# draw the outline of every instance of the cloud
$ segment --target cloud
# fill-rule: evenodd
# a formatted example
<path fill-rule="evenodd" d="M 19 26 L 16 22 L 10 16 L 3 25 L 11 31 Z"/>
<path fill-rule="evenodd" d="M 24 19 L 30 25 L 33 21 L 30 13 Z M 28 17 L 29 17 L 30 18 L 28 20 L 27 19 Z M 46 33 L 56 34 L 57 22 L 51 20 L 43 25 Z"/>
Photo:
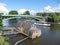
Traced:
<path fill-rule="evenodd" d="M 30 14 L 33 15 L 37 12 L 34 10 L 29 10 Z"/>
<path fill-rule="evenodd" d="M 26 9 L 21 9 L 17 11 L 19 12 L 17 13 L 22 14 L 26 11 L 28 10 Z"/>
<path fill-rule="evenodd" d="M 58 7 L 57 7 L 53 10 L 56 12 L 60 12 L 60 5 L 59 3 Z"/>
<path fill-rule="evenodd" d="M 0 3 L 0 13 L 2 13 L 6 14 L 8 11 L 7 7 L 6 9 L 6 4 L 2 3 Z"/>
<path fill-rule="evenodd" d="M 49 5 L 45 7 L 44 6 L 43 12 L 60 12 L 60 3 L 58 6 L 54 8 Z"/>
<path fill-rule="evenodd" d="M 29 14 L 34 14 L 36 12 L 33 10 L 25 9 L 22 9 L 18 10 L 19 15 L 20 14 L 22 14 L 26 11 L 29 11 L 31 13 Z"/>
<path fill-rule="evenodd" d="M 42 11 L 47 12 L 54 12 L 52 7 L 49 5 L 43 8 L 45 9 Z"/>
<path fill-rule="evenodd" d="M 19 14 L 23 14 L 24 12 L 28 10 L 30 13 L 30 14 L 35 15 L 35 13 L 40 12 L 60 12 L 60 3 L 57 7 L 53 8 L 52 6 L 48 5 L 43 8 L 43 10 L 38 11 L 27 9 L 19 9 L 18 12 Z M 0 13 L 4 13 L 5 14 L 9 12 L 9 11 L 6 6 L 8 6 L 6 4 L 2 3 L 0 3 Z M 12 9 L 11 8 L 11 10 L 12 10 Z"/>

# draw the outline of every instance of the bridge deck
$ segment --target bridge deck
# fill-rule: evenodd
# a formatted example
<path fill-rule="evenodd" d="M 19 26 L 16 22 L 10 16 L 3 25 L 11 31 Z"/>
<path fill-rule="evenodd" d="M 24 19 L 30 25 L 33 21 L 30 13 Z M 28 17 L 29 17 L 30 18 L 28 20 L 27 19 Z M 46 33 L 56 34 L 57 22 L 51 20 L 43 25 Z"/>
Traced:
<path fill-rule="evenodd" d="M 24 18 L 22 17 L 27 18 L 33 18 L 39 20 L 43 18 L 42 16 L 38 16 L 28 15 L 2 15 L 3 20 L 4 19 L 8 19 L 19 18 Z"/>

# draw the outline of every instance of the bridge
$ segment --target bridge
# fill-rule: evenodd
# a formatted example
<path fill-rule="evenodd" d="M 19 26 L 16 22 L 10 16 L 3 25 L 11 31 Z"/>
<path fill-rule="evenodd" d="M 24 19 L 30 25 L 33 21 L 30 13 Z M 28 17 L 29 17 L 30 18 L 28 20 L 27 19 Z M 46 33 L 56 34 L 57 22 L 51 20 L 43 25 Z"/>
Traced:
<path fill-rule="evenodd" d="M 42 16 L 38 16 L 28 15 L 2 15 L 2 19 L 6 20 L 9 19 L 20 18 L 31 18 L 39 21 L 44 18 Z"/>
<path fill-rule="evenodd" d="M 40 32 L 37 32 L 38 30 L 36 29 L 34 30 L 34 32 L 31 33 L 32 30 L 28 32 L 28 29 L 30 29 L 30 26 L 29 26 L 31 24 L 27 23 L 26 25 L 23 24 L 23 25 L 21 25 L 16 27 L 15 25 L 14 27 L 10 27 L 8 28 L 8 27 L 3 28 L 3 35 L 16 34 L 20 33 L 28 37 L 27 38 L 25 38 L 23 40 L 21 40 L 15 43 L 15 45 L 17 45 L 19 42 L 21 42 L 27 39 L 27 38 L 32 38 L 33 39 L 33 37 L 32 36 L 34 36 L 35 39 L 37 35 L 35 36 L 33 35 L 33 33 L 35 34 L 35 32 L 37 32 L 36 34 L 39 33 L 40 35 L 41 31 Z M 6 19 L 14 19 L 14 18 L 33 18 L 33 19 L 36 19 L 40 21 L 40 19 L 42 19 L 42 17 L 41 16 L 31 16 L 31 15 L 2 15 L 3 21 L 4 19 L 6 20 Z M 27 24 L 29 28 L 26 28 Z M 24 25 L 24 27 L 22 27 Z M 30 35 L 30 33 L 32 34 Z M 20 27 L 18 28 L 18 27 Z M 21 30 L 23 30 L 21 31 Z M 26 32 L 27 31 L 27 33 Z M 20 22 L 21 23 L 21 22 Z M 28 25 L 29 24 L 29 25 Z M 35 27 L 35 26 L 34 26 Z M 22 29 L 23 28 L 23 29 Z"/>

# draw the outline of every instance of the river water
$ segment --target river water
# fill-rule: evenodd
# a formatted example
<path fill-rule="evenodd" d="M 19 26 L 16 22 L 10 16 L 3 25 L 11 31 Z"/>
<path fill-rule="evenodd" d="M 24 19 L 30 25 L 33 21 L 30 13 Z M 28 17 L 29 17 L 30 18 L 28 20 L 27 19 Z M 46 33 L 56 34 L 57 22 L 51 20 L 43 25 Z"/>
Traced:
<path fill-rule="evenodd" d="M 18 44 L 19 45 L 60 45 L 60 25 L 56 24 L 53 24 L 49 27 L 41 26 L 37 25 L 37 28 L 41 29 L 42 33 L 42 34 L 39 38 L 33 39 L 28 38 L 28 39 Z M 21 34 L 17 34 L 17 35 L 10 37 L 10 38 L 9 42 L 13 45 L 14 45 L 15 42 L 22 39 L 26 37 L 27 36 L 25 36 Z M 17 24 L 20 20 L 3 20 L 2 24 L 3 22 L 3 26 L 8 26 L 6 27 L 12 26 L 16 26 Z"/>

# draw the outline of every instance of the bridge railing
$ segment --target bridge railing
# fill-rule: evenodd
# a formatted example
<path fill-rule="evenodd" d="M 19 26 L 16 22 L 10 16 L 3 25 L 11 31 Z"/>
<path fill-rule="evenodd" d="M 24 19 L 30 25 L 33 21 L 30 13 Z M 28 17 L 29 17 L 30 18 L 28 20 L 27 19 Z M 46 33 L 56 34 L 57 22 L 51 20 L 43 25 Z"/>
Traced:
<path fill-rule="evenodd" d="M 39 20 L 43 18 L 42 16 L 38 16 L 28 15 L 2 15 L 3 20 L 4 19 L 8 19 L 17 18 L 31 18 L 38 19 Z"/>

